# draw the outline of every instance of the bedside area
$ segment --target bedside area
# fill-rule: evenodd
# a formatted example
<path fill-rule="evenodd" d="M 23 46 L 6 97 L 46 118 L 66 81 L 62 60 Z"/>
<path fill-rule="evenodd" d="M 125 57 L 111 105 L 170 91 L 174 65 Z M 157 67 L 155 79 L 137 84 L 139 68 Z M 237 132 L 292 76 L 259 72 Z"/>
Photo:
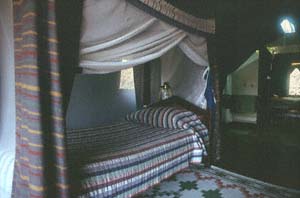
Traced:
<path fill-rule="evenodd" d="M 271 123 L 275 125 L 279 125 L 278 124 L 282 125 L 297 124 L 300 120 L 300 97 L 272 97 L 271 100 Z"/>

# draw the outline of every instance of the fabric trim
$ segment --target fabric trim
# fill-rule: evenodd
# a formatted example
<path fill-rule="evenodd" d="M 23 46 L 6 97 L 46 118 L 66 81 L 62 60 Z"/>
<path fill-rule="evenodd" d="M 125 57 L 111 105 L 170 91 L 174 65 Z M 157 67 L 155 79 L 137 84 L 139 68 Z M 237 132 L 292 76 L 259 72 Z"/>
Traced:
<path fill-rule="evenodd" d="M 198 18 L 183 11 L 175 7 L 169 3 L 164 0 L 127 0 L 128 2 L 137 7 L 144 10 L 145 11 L 154 16 L 185 30 L 191 33 L 197 33 L 208 36 L 211 34 L 215 34 L 215 19 L 206 19 Z"/>

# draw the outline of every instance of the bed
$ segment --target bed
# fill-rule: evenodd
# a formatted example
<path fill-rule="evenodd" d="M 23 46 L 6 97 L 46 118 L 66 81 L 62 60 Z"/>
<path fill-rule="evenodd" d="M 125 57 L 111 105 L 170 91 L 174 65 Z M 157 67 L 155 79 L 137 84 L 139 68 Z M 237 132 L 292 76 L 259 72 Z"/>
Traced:
<path fill-rule="evenodd" d="M 188 167 L 191 163 L 196 164 L 201 163 L 203 156 L 207 155 L 206 146 L 208 139 L 208 131 L 206 127 L 195 113 L 175 107 L 151 107 L 127 115 L 126 120 L 118 123 L 93 128 L 76 130 L 69 130 L 67 138 L 69 156 L 74 165 L 72 172 L 76 174 L 77 182 L 74 182 L 73 187 L 77 185 L 76 189 L 78 197 L 131 197 L 145 190 L 177 172 Z"/>

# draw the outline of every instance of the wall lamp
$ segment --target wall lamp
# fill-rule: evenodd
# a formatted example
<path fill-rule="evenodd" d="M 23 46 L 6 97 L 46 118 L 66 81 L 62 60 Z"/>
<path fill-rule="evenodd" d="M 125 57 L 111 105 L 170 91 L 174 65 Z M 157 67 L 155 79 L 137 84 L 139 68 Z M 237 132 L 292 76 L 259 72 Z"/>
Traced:
<path fill-rule="evenodd" d="M 293 21 L 289 20 L 291 19 L 285 18 L 281 21 L 280 25 L 284 33 L 288 34 L 291 33 L 295 33 L 296 31 L 296 29 L 294 23 L 291 22 Z"/>

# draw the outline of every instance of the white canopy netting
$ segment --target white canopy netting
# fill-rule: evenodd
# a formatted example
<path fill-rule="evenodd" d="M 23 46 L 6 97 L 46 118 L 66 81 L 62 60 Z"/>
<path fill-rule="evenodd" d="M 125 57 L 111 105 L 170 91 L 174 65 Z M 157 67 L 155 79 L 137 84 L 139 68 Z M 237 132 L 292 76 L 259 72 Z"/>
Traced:
<path fill-rule="evenodd" d="M 200 75 L 195 83 L 187 83 L 188 85 L 195 84 L 195 92 L 190 94 L 187 98 L 196 98 L 194 103 L 203 106 L 204 94 L 207 79 L 203 77 L 207 71 L 209 66 L 208 59 L 206 38 L 198 35 L 189 33 L 184 30 L 169 24 L 147 13 L 124 0 L 103 0 L 99 1 L 91 0 L 86 0 L 84 5 L 83 16 L 83 21 L 81 41 L 81 54 L 80 67 L 83 68 L 83 73 L 92 74 L 100 74 L 118 71 L 128 68 L 143 64 L 147 62 L 166 55 L 162 60 L 162 67 L 166 67 L 172 71 L 171 65 L 183 65 L 187 68 L 191 68 L 195 65 L 199 66 Z M 172 8 L 174 18 L 177 18 L 184 22 L 193 21 L 192 25 L 199 29 L 204 21 Z M 166 8 L 165 12 L 170 15 L 167 11 L 170 5 L 165 5 L 163 1 L 152 1 L 157 3 L 161 10 Z M 176 47 L 181 50 L 176 50 L 171 53 L 166 53 Z M 209 28 L 214 30 L 214 24 Z M 178 56 L 184 56 L 185 58 L 178 58 Z M 190 61 L 186 61 L 187 57 Z"/>

